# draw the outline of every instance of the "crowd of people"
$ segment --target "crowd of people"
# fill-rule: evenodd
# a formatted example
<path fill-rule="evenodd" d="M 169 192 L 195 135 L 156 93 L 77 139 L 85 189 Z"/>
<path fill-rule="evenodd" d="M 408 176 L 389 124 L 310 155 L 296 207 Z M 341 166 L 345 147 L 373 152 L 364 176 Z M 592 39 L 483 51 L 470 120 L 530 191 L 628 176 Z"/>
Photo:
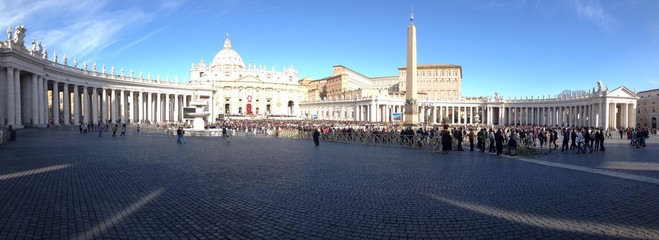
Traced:
<path fill-rule="evenodd" d="M 215 129 L 222 131 L 222 136 L 228 137 L 238 132 L 257 135 L 270 135 L 279 136 L 280 131 L 293 131 L 304 132 L 321 140 L 329 140 L 333 134 L 380 136 L 392 136 L 399 139 L 400 144 L 418 144 L 422 145 L 434 140 L 441 145 L 441 151 L 445 154 L 452 150 L 464 151 L 463 144 L 468 144 L 469 151 L 487 151 L 501 156 L 506 146 L 510 155 L 516 155 L 519 148 L 546 149 L 550 152 L 558 150 L 560 144 L 561 152 L 576 151 L 576 154 L 592 153 L 596 151 L 605 151 L 605 140 L 613 138 L 613 134 L 618 131 L 620 138 L 627 137 L 631 146 L 639 148 L 646 147 L 645 142 L 651 133 L 656 133 L 656 129 L 641 128 L 609 129 L 586 127 L 513 126 L 461 125 L 434 125 L 424 128 L 414 128 L 391 124 L 356 121 L 304 120 L 247 119 L 231 119 L 227 118 L 207 124 L 205 128 L 210 130 Z M 165 130 L 165 134 L 176 132 L 178 143 L 184 143 L 185 129 L 191 126 L 184 122 L 173 122 L 157 123 L 145 122 L 146 125 L 155 125 L 156 128 Z M 84 124 L 80 126 L 80 132 L 85 133 L 89 131 L 101 133 L 108 130 L 112 124 L 108 123 L 100 123 L 96 125 Z M 112 128 L 113 136 L 119 126 L 115 123 Z M 125 123 L 121 127 L 121 137 L 125 134 Z M 412 139 L 418 139 L 415 143 Z"/>

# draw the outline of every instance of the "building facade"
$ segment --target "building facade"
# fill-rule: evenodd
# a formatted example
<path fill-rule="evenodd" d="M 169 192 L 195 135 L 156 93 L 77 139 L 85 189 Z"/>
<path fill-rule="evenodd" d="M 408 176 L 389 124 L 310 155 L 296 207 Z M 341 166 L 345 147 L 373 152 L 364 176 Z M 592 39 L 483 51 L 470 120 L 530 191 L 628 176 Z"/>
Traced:
<path fill-rule="evenodd" d="M 658 107 L 659 103 L 659 89 L 653 89 L 655 90 L 650 90 L 638 92 L 639 100 L 638 98 L 637 113 L 637 126 L 643 128 L 657 129 L 657 121 L 659 118 L 659 111 Z"/>
<path fill-rule="evenodd" d="M 258 66 L 250 64 L 246 66 L 238 53 L 233 49 L 228 34 L 223 47 L 215 56 L 209 66 L 202 60 L 196 65 L 193 64 L 190 71 L 192 84 L 211 85 L 214 93 L 211 99 L 211 116 L 218 118 L 225 116 L 238 117 L 265 117 L 270 116 L 294 118 L 299 115 L 299 88 L 297 71 L 291 66 L 285 68 L 280 72 L 273 68 L 269 70 L 263 65 Z"/>

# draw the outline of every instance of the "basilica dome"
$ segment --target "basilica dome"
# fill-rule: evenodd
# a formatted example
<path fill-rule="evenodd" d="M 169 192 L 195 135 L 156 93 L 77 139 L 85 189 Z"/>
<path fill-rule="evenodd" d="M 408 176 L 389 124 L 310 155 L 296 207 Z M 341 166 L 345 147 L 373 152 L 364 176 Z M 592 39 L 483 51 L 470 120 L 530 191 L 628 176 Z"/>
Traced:
<path fill-rule="evenodd" d="M 225 70 L 240 69 L 244 69 L 245 65 L 240 56 L 236 51 L 232 49 L 228 34 L 227 33 L 227 37 L 224 43 L 224 48 L 217 53 L 214 58 L 210 66 L 212 70 Z"/>

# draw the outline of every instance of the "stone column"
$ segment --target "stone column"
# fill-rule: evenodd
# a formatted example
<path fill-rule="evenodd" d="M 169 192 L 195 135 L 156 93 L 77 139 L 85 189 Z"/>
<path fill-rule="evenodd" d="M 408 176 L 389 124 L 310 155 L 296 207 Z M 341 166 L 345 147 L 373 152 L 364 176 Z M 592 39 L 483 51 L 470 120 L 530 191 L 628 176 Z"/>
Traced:
<path fill-rule="evenodd" d="M 81 119 L 82 123 L 93 123 L 89 120 L 91 119 L 90 109 L 91 111 L 90 104 L 90 100 L 89 91 L 87 86 L 82 86 L 82 89 L 80 97 L 81 97 L 80 101 L 82 105 L 82 114 Z"/>
<path fill-rule="evenodd" d="M 16 81 L 16 79 L 14 79 L 14 68 L 8 66 L 7 71 L 7 125 L 14 127 L 16 126 L 16 98 L 14 97 L 16 89 L 14 86 Z"/>
<path fill-rule="evenodd" d="M 146 118 L 151 122 L 153 123 L 155 121 L 154 117 L 153 102 L 153 93 L 147 92 L 147 106 L 145 110 L 147 114 L 146 113 L 147 117 Z"/>
<path fill-rule="evenodd" d="M 126 118 L 127 120 L 126 109 L 126 105 L 127 107 L 126 100 L 125 91 L 123 90 L 119 90 L 120 95 L 119 100 L 118 108 L 120 109 L 119 112 L 119 118 L 121 118 L 121 122 L 119 123 L 123 124 L 127 123 Z"/>
<path fill-rule="evenodd" d="M 73 118 L 74 124 L 72 124 L 76 126 L 80 125 L 80 120 L 81 110 L 80 99 L 79 86 L 77 85 L 73 85 L 73 100 L 74 104 L 73 111 Z"/>
<path fill-rule="evenodd" d="M 48 91 L 47 84 L 47 80 L 41 76 L 38 76 L 39 91 L 36 93 L 40 96 L 38 96 L 39 106 L 39 112 L 40 126 L 45 127 L 48 123 L 48 102 L 47 95 Z"/>
<path fill-rule="evenodd" d="M 112 124 L 113 124 L 117 123 L 118 115 L 118 110 L 117 106 L 118 102 L 116 98 L 116 94 L 115 89 L 110 89 L 110 95 L 108 99 L 110 109 L 109 114 L 110 112 L 110 119 Z"/>
<path fill-rule="evenodd" d="M 165 116 L 164 121 L 169 122 L 170 120 L 171 111 L 170 110 L 170 96 L 167 92 L 165 95 L 165 112 L 164 110 Z M 211 106 L 209 106 L 209 108 L 213 108 L 212 104 Z M 212 118 L 213 116 L 211 115 L 210 117 Z M 210 103 L 211 105 L 212 103 L 212 102 Z"/>
<path fill-rule="evenodd" d="M 101 112 L 101 119 L 104 124 L 108 122 L 109 118 L 108 113 L 109 112 L 108 107 L 109 101 L 108 96 L 107 89 L 103 88 L 101 90 L 101 108 L 100 106 Z"/>
<path fill-rule="evenodd" d="M 71 115 L 70 106 L 71 102 L 70 98 L 69 85 L 65 83 L 63 83 L 63 99 L 62 97 L 63 105 L 63 111 L 64 125 L 67 126 L 72 125 L 70 124 L 71 118 L 70 113 Z"/>
<path fill-rule="evenodd" d="M 93 87 L 92 90 L 91 98 L 92 102 L 91 106 L 92 112 L 92 118 L 90 119 L 90 123 L 92 123 L 96 125 L 99 121 L 99 103 L 98 88 Z"/>
<path fill-rule="evenodd" d="M 32 81 L 31 79 L 32 87 L 31 91 L 32 93 L 32 107 L 31 111 L 32 117 L 31 121 L 33 125 L 38 125 L 40 121 L 39 114 L 39 89 L 38 78 L 36 74 L 32 74 Z"/>
<path fill-rule="evenodd" d="M 56 126 L 60 126 L 60 121 L 59 123 L 60 117 L 59 113 L 60 111 L 60 106 L 59 89 L 58 82 L 57 82 L 53 80 L 52 95 L 52 115 L 53 125 Z"/>
<path fill-rule="evenodd" d="M 128 123 L 135 122 L 135 113 L 134 115 L 136 105 L 135 103 L 135 99 L 134 92 L 132 91 L 128 91 L 127 96 L 128 94 L 127 101 L 127 105 L 124 105 L 126 113 L 127 114 L 126 121 L 123 123 Z"/>
<path fill-rule="evenodd" d="M 161 97 L 161 93 L 156 93 L 156 115 L 155 120 L 160 123 L 161 121 L 162 123 L 162 106 Z"/>
<path fill-rule="evenodd" d="M 177 122 L 180 121 L 179 110 L 179 98 L 178 94 L 175 94 L 174 97 L 174 108 L 173 113 L 174 111 L 173 121 Z M 223 105 L 223 100 L 221 100 L 221 101 Z M 220 106 L 223 108 L 224 108 L 224 106 Z"/>
<path fill-rule="evenodd" d="M 20 76 L 20 72 L 22 72 L 18 69 L 14 69 L 14 93 L 15 115 L 15 123 L 18 127 L 22 127 L 22 111 L 20 84 L 21 86 Z"/>
<path fill-rule="evenodd" d="M 144 117 L 143 112 L 144 105 L 143 98 L 143 93 L 141 92 L 137 92 L 137 98 L 138 104 L 136 105 L 137 109 L 136 111 L 137 115 L 137 119 L 136 120 L 138 123 L 142 121 Z"/>

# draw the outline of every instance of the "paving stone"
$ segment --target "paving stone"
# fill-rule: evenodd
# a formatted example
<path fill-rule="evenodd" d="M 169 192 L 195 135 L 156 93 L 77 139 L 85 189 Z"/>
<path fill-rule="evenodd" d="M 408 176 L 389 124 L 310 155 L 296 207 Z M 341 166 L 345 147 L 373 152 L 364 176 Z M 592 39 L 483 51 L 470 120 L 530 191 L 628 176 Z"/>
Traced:
<path fill-rule="evenodd" d="M 151 136 L 99 137 L 93 134 L 84 135 L 65 129 L 21 129 L 18 140 L 0 150 L 0 239 L 66 239 L 79 237 L 85 239 L 333 239 L 488 239 L 497 238 L 526 239 L 659 238 L 659 185 L 567 169 L 545 166 L 479 152 L 454 152 L 444 155 L 423 150 L 322 142 L 318 148 L 310 141 L 265 137 L 236 137 L 229 143 L 214 138 L 188 137 L 186 144 L 176 144 L 174 137 Z M 578 156 L 572 152 L 539 155 L 534 159 L 659 178 L 658 141 L 653 137 L 645 149 L 630 148 L 623 140 L 609 140 L 606 151 Z"/>

